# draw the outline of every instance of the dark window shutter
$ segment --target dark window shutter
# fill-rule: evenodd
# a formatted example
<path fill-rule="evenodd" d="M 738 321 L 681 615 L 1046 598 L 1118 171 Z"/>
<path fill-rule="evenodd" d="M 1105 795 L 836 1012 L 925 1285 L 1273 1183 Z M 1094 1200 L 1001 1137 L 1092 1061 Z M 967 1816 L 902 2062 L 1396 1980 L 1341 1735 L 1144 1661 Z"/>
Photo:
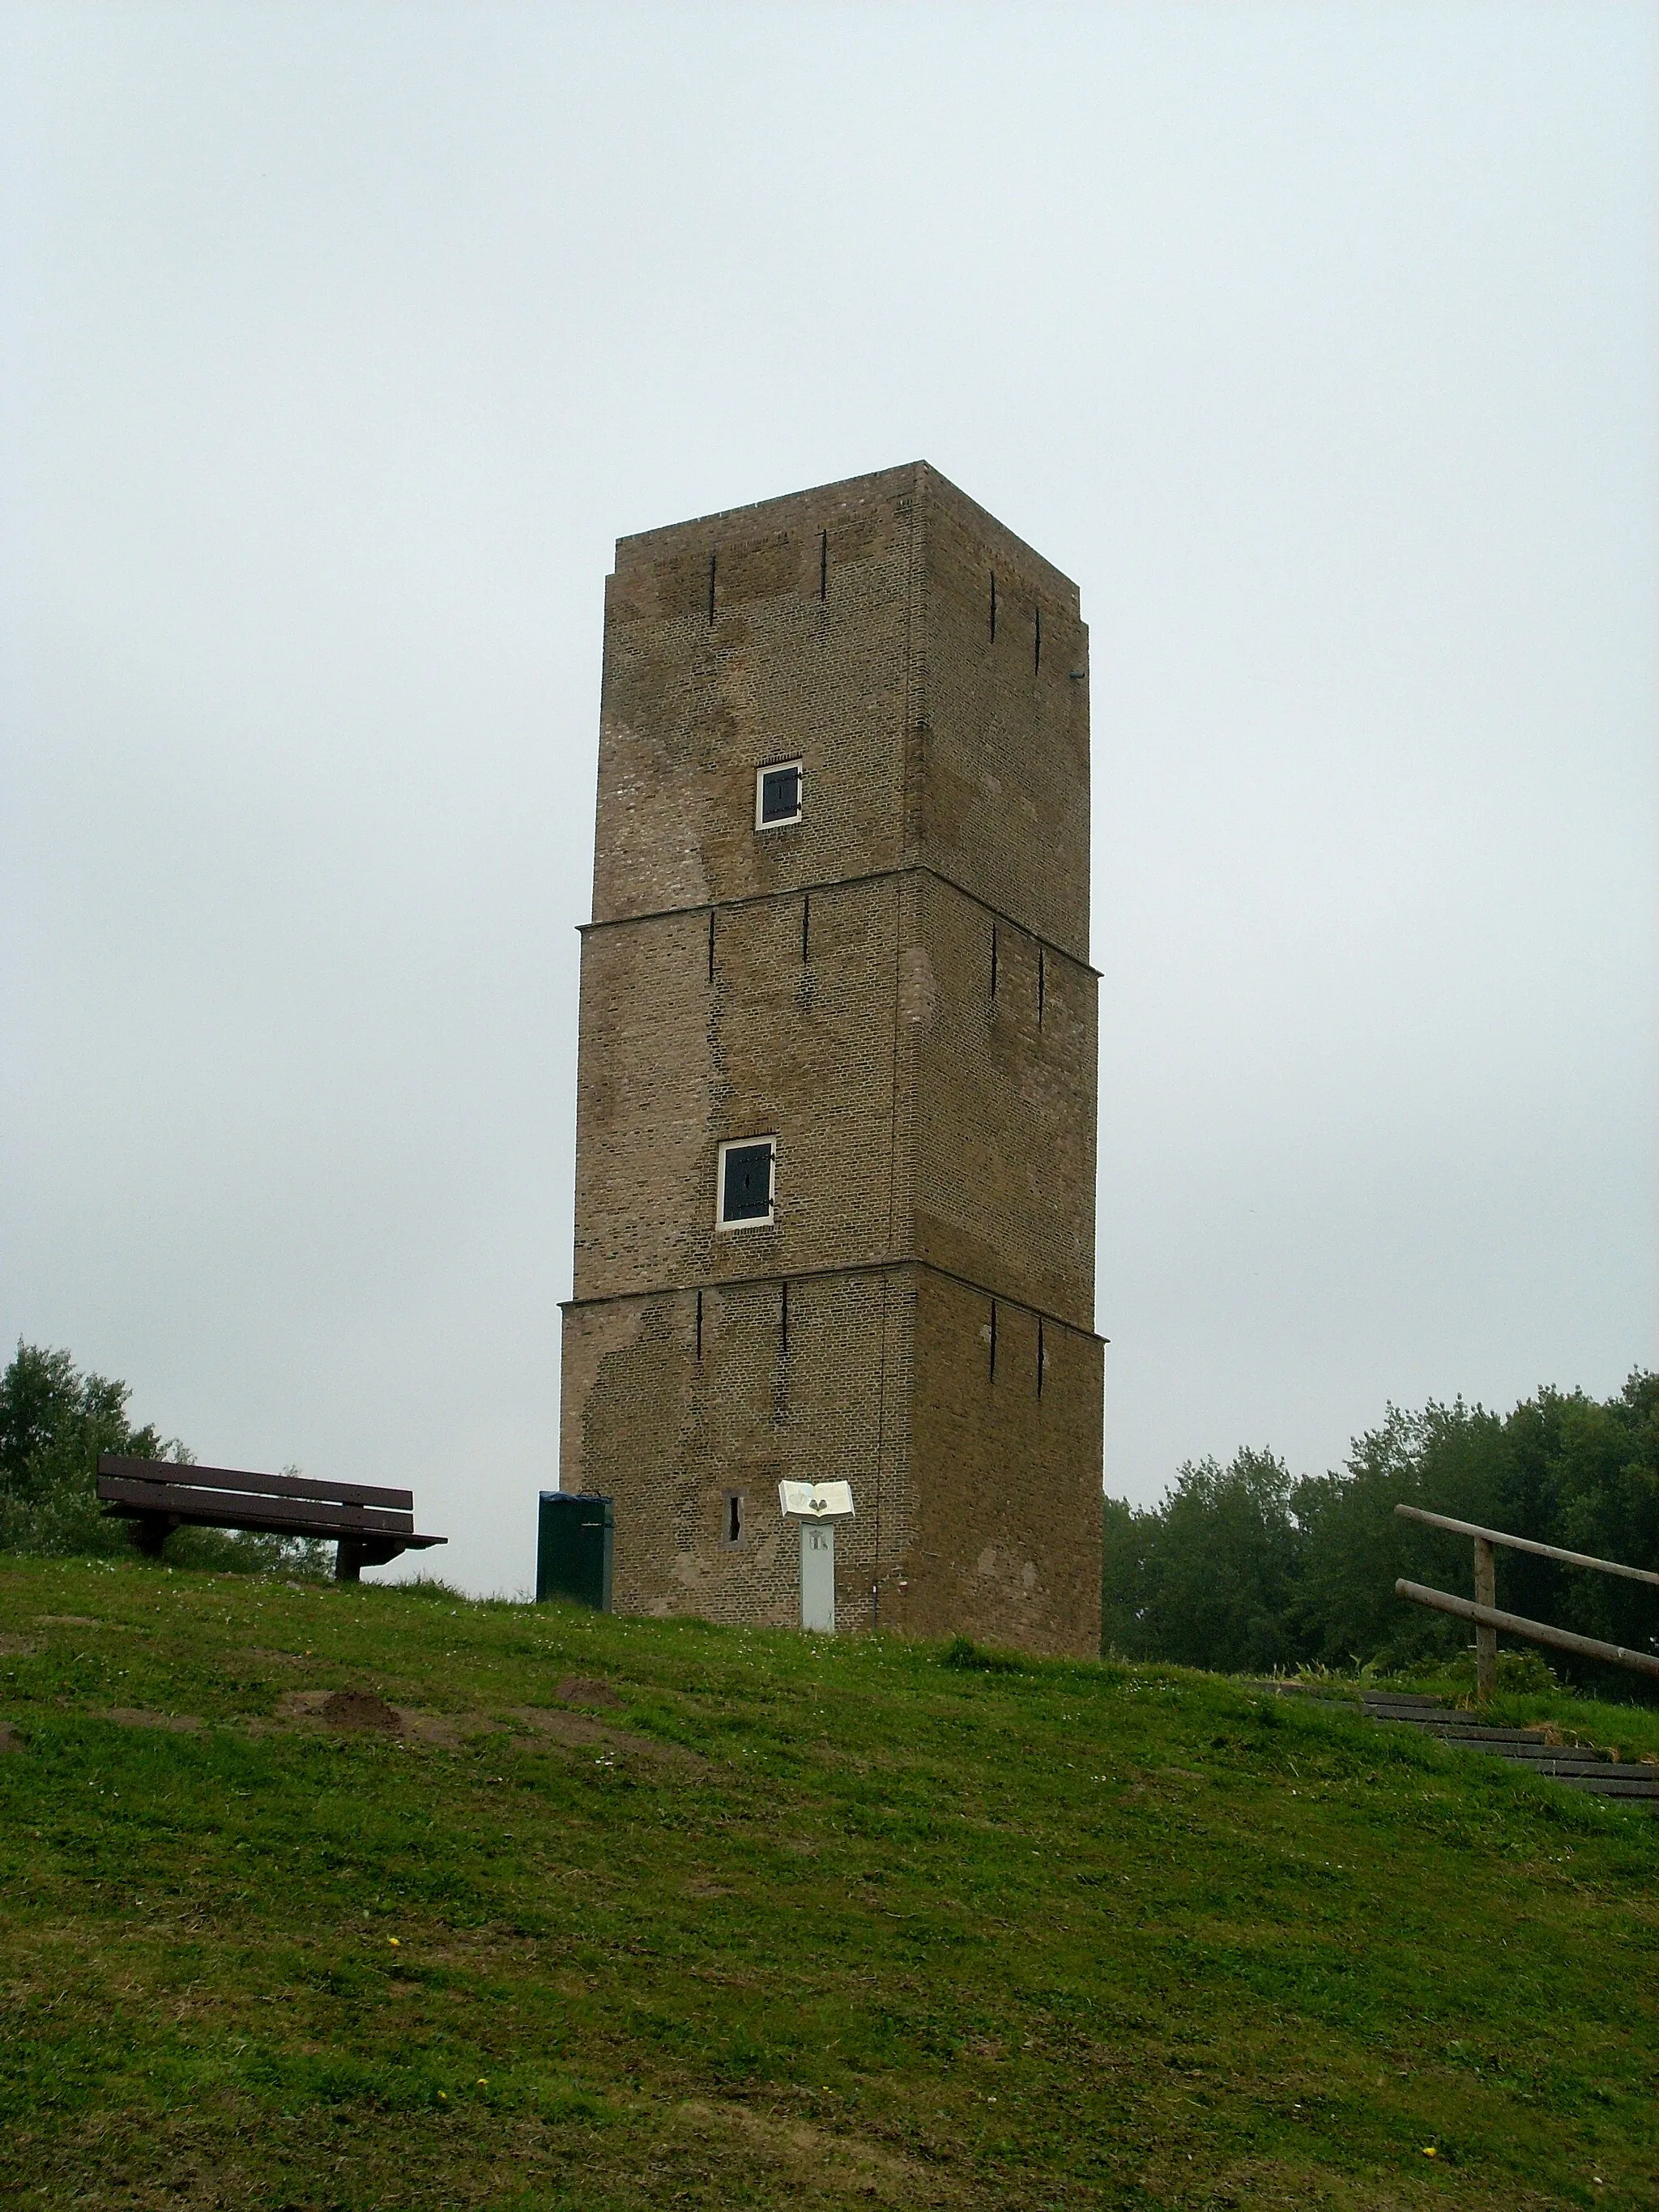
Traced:
<path fill-rule="evenodd" d="M 722 1218 L 727 1222 L 766 1218 L 770 1211 L 772 1146 L 768 1143 L 731 1147 L 725 1154 Z"/>
<path fill-rule="evenodd" d="M 797 766 L 764 771 L 762 780 L 761 819 L 763 823 L 790 820 L 800 811 L 800 770 Z"/>

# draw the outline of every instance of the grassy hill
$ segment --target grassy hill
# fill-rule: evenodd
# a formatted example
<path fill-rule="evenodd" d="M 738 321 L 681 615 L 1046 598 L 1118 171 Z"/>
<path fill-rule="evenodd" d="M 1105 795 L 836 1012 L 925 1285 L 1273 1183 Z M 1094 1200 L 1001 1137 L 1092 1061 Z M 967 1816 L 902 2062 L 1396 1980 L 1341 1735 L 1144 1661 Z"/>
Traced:
<path fill-rule="evenodd" d="M 0 1563 L 0 1849 L 5 2199 L 32 2207 L 493 2208 L 793 2207 L 1650 2206 L 1659 2201 L 1659 2119 L 1654 2102 L 1658 1824 L 1485 1760 L 1180 1669 L 1051 1662 L 996 1671 L 888 1638 L 839 1643 L 463 1601 L 442 1593 L 17 1560 Z M 1590 1734 L 1659 1749 L 1655 1716 L 1568 1708 Z"/>

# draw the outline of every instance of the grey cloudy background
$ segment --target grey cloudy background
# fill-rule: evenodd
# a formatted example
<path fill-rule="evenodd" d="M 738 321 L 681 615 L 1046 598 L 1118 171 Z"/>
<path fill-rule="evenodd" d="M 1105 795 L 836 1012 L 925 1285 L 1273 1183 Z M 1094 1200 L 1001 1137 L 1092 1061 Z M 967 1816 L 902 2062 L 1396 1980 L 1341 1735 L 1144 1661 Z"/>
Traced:
<path fill-rule="evenodd" d="M 1503 1407 L 1544 1381 L 1607 1393 L 1655 1352 L 1656 379 L 1654 9 L 1594 4 L 966 6 L 52 5 L 0 13 L 4 602 L 0 1330 L 73 1348 L 206 1460 L 413 1484 L 450 1574 L 477 1590 L 526 1583 L 534 1491 L 556 1479 L 557 1300 L 568 1292 L 576 924 L 587 913 L 603 576 L 617 533 L 925 456 L 1080 581 L 1095 649 L 1096 959 L 1103 970 L 1098 1324 L 1109 1336 L 1107 1486 L 1150 1501 L 1187 1456 L 1264 1443 L 1318 1471 L 1394 1401 L 1462 1393 Z"/>

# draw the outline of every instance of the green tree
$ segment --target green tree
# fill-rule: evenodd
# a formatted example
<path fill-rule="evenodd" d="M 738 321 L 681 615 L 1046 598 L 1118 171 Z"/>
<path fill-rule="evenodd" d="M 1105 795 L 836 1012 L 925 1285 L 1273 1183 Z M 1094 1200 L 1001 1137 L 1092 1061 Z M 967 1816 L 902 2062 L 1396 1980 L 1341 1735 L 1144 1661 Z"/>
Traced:
<path fill-rule="evenodd" d="M 190 1463 L 194 1456 L 178 1438 L 163 1438 L 154 1423 L 133 1427 L 126 1411 L 131 1391 L 125 1383 L 78 1370 L 70 1352 L 20 1343 L 13 1359 L 0 1377 L 0 1551 L 61 1556 L 117 1556 L 131 1551 L 130 1524 L 102 1515 L 95 1494 L 97 1461 L 102 1452 Z M 255 1533 L 181 1528 L 168 1537 L 163 1555 L 168 1564 L 235 1571 L 327 1572 L 331 1547 L 323 1542 Z"/>
<path fill-rule="evenodd" d="M 1495 1526 L 1562 1547 L 1653 1571 L 1659 1567 L 1659 1377 L 1638 1371 L 1616 1397 L 1600 1402 L 1580 1392 L 1541 1391 L 1516 1407 L 1504 1424 L 1510 1455 L 1510 1486 Z M 1659 1611 L 1651 1586 L 1500 1550 L 1496 1562 L 1499 1606 L 1616 1644 L 1648 1651 L 1659 1650 Z M 1551 1654 L 1551 1662 L 1587 1685 L 1628 1693 L 1631 1675 Z"/>
<path fill-rule="evenodd" d="M 1159 1523 L 1157 1512 L 1137 1510 L 1125 1501 L 1108 1497 L 1103 1499 L 1103 1531 L 1101 1649 L 1105 1655 L 1134 1659 L 1148 1656 L 1144 1617 L 1146 1561 L 1157 1538 Z"/>
<path fill-rule="evenodd" d="M 1109 1516 L 1107 1637 L 1124 1656 L 1159 1657 L 1220 1671 L 1255 1671 L 1293 1662 L 1300 1655 L 1294 1611 L 1301 1538 L 1290 1508 L 1291 1481 L 1286 1467 L 1269 1451 L 1239 1451 L 1224 1471 L 1214 1458 L 1184 1464 L 1159 1508 L 1139 1515 L 1114 1501 Z"/>
<path fill-rule="evenodd" d="M 134 1428 L 127 1415 L 128 1385 L 77 1369 L 70 1353 L 20 1342 L 13 1359 L 0 1377 L 0 1549 L 60 1555 L 113 1555 L 128 1548 L 124 1526 L 100 1516 L 94 1491 L 97 1459 L 101 1452 L 119 1452 L 132 1457 L 189 1459 L 190 1454 L 177 1439 L 164 1440 L 153 1423 Z"/>
<path fill-rule="evenodd" d="M 1467 1596 L 1473 1596 L 1472 1542 L 1395 1516 L 1395 1504 L 1410 1503 L 1458 1518 L 1495 1526 L 1504 1501 L 1509 1452 L 1501 1421 L 1481 1408 L 1459 1402 L 1449 1407 L 1432 1402 L 1419 1413 L 1389 1407 L 1381 1425 L 1354 1440 L 1345 1470 L 1297 1483 L 1291 1505 L 1304 1540 L 1296 1608 L 1303 1643 L 1309 1656 L 1335 1665 L 1366 1662 L 1394 1667 L 1454 1652 L 1469 1640 L 1467 1625 L 1396 1598 L 1395 1580 L 1403 1577 Z"/>

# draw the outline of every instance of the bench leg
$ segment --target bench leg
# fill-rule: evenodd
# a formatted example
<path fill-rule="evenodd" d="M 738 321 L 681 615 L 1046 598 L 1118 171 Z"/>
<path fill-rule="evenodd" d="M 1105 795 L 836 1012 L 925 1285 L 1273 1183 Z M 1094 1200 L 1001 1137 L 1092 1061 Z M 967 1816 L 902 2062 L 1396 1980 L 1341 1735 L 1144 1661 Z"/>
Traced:
<path fill-rule="evenodd" d="M 153 1559 L 159 1558 L 167 1538 L 179 1524 L 173 1516 L 164 1514 L 146 1513 L 134 1517 L 131 1526 L 132 1542 L 143 1556 Z"/>
<path fill-rule="evenodd" d="M 359 1583 L 362 1567 L 381 1565 L 401 1555 L 406 1547 L 394 1538 L 342 1538 L 337 1541 L 335 1579 L 339 1583 Z"/>

